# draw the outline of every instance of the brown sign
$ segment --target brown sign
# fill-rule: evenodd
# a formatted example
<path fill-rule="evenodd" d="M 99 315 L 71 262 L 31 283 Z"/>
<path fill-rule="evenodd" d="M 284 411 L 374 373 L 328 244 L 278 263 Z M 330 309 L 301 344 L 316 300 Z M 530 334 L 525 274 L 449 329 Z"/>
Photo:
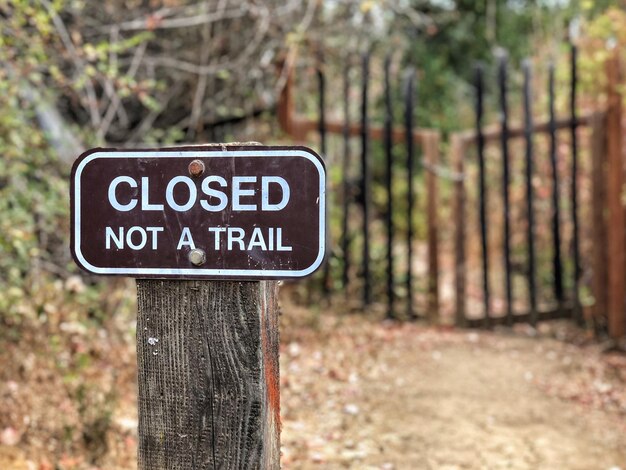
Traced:
<path fill-rule="evenodd" d="M 72 235 L 71 250 L 77 264 L 88 272 L 97 274 L 165 278 L 266 279 L 298 278 L 311 274 L 322 264 L 325 252 L 325 170 L 321 158 L 306 147 L 212 146 L 140 150 L 94 149 L 82 154 L 73 166 L 71 190 Z"/>

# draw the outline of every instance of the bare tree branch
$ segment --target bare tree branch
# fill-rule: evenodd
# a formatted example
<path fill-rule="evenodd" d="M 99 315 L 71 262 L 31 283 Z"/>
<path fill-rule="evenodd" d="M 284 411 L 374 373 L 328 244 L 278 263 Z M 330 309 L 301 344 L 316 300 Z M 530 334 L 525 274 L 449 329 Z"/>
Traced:
<path fill-rule="evenodd" d="M 190 125 L 187 132 L 187 137 L 191 138 L 195 132 L 195 128 L 197 127 L 201 114 L 207 85 L 208 75 L 199 75 L 195 91 L 190 116 Z M 208 45 L 201 49 L 201 62 L 200 66 L 206 66 L 213 48 Z M 208 43 L 211 34 L 212 24 L 210 23 L 205 23 L 202 34 L 203 39 L 205 43 Z M 217 9 L 217 15 L 223 12 L 226 6 L 227 0 L 220 0 Z M 209 0 L 204 3 L 205 8 L 208 8 Z"/>
<path fill-rule="evenodd" d="M 84 60 L 80 57 L 64 23 L 60 17 L 56 12 L 48 0 L 39 0 L 49 13 L 62 41 L 73 60 L 76 69 L 79 73 L 84 74 L 86 68 Z M 86 106 L 90 113 L 92 125 L 96 127 L 100 125 L 101 118 L 97 106 L 97 96 L 90 78 L 87 78 L 84 85 L 87 96 L 84 100 Z"/>
<path fill-rule="evenodd" d="M 183 86 L 180 81 L 168 91 L 167 95 L 162 98 L 161 109 L 151 111 L 145 116 L 141 122 L 130 134 L 127 139 L 128 143 L 138 142 L 152 126 L 164 109 L 167 109 L 167 107 L 172 98 L 178 94 Z"/>
<path fill-rule="evenodd" d="M 147 57 L 144 63 L 154 66 L 162 66 L 177 69 L 186 72 L 199 75 L 211 75 L 223 70 L 232 70 L 242 66 L 249 57 L 258 47 L 269 28 L 270 24 L 270 15 L 267 7 L 259 7 L 261 21 L 254 38 L 250 40 L 244 51 L 231 61 L 204 65 L 200 65 L 166 56 L 156 57 Z"/>
<path fill-rule="evenodd" d="M 233 19 L 242 17 L 248 14 L 250 10 L 247 4 L 244 4 L 239 7 L 228 10 L 219 9 L 215 12 L 209 13 L 195 14 L 191 16 L 182 17 L 167 19 L 163 19 L 156 12 L 143 18 L 121 23 L 117 25 L 106 26 L 100 29 L 106 31 L 116 27 L 123 31 L 152 30 L 181 28 L 185 28 L 207 24 L 229 19 Z"/>
<path fill-rule="evenodd" d="M 294 65 L 297 54 L 297 47 L 295 44 L 291 44 L 288 50 L 278 79 L 274 88 L 274 95 L 277 97 L 282 91 L 288 78 L 289 72 Z M 313 19 L 316 8 L 316 0 L 309 0 L 307 6 L 306 12 L 296 29 L 299 31 L 306 31 L 309 27 Z"/>
<path fill-rule="evenodd" d="M 100 126 L 97 131 L 97 135 L 100 140 L 104 140 L 109 129 L 118 110 L 121 109 L 121 100 L 118 94 L 114 92 L 114 94 Z M 142 43 L 136 50 L 127 74 L 128 78 L 134 78 L 139 68 L 139 65 L 147 47 L 147 43 Z"/>

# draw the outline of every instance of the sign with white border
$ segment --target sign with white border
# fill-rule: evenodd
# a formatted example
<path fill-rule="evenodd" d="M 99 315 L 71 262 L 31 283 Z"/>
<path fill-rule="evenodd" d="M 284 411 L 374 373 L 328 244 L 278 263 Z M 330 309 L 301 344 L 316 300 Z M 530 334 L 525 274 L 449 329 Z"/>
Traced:
<path fill-rule="evenodd" d="M 213 146 L 180 147 L 151 150 L 92 149 L 82 154 L 73 165 L 71 177 L 71 252 L 78 266 L 93 274 L 130 276 L 140 278 L 228 279 L 250 280 L 299 278 L 309 275 L 319 268 L 324 259 L 326 246 L 325 169 L 322 159 L 307 147 L 277 147 L 234 145 Z"/>

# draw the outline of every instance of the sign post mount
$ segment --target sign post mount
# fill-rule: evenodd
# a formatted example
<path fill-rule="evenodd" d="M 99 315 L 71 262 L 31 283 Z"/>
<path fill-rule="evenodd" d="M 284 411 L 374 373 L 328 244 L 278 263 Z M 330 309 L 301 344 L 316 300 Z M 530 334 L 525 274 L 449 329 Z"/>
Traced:
<path fill-rule="evenodd" d="M 280 396 L 279 387 L 277 283 L 272 280 L 300 278 L 312 274 L 323 263 L 326 247 L 326 176 L 322 159 L 306 147 L 268 147 L 256 145 L 221 144 L 208 146 L 142 150 L 93 149 L 78 157 L 71 174 L 71 252 L 78 266 L 92 274 L 137 277 L 138 299 L 137 339 L 139 399 L 138 468 L 154 470 L 204 468 L 280 468 Z"/>

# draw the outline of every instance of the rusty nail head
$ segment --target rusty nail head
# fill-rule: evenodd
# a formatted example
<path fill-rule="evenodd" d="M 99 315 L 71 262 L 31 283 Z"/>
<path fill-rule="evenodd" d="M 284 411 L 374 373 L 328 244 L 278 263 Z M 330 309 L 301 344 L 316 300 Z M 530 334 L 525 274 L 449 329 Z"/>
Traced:
<path fill-rule="evenodd" d="M 203 265 L 206 261 L 206 254 L 204 250 L 200 249 L 192 249 L 189 253 L 188 258 L 189 256 L 189 260 L 194 266 L 199 266 Z"/>
<path fill-rule="evenodd" d="M 192 161 L 189 165 L 188 169 L 191 176 L 196 177 L 201 176 L 204 172 L 205 171 L 205 167 L 204 163 L 200 160 L 197 159 Z"/>

